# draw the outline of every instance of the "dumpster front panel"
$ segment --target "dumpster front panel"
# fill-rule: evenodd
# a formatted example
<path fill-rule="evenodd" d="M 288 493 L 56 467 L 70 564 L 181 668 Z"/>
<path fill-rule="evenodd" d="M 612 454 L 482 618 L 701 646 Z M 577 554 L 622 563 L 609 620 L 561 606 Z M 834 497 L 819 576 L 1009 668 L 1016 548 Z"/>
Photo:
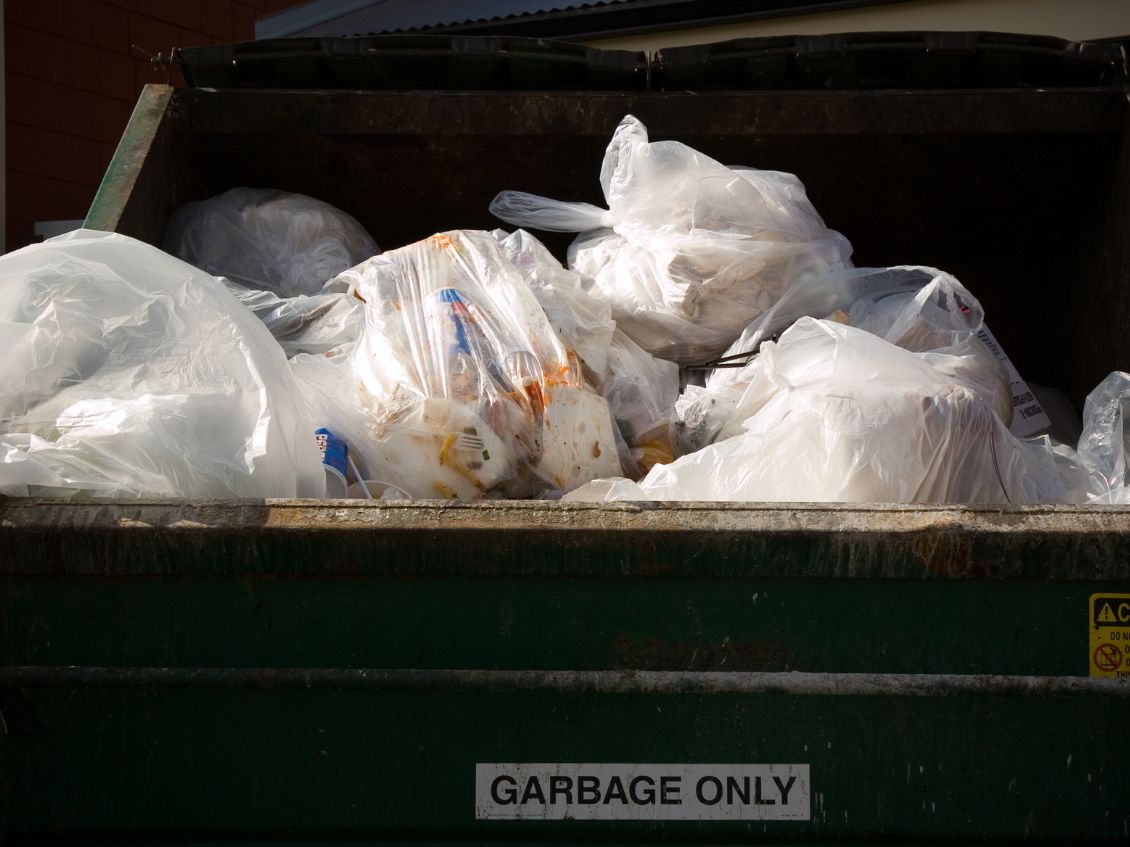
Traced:
<path fill-rule="evenodd" d="M 242 837 L 430 839 L 437 842 L 501 838 L 739 841 L 758 836 L 954 838 L 1119 838 L 1130 821 L 1130 790 L 1124 765 L 1129 688 L 1119 679 L 1088 679 L 1092 593 L 1130 593 L 1123 569 L 1130 533 L 1126 509 L 674 506 L 608 508 L 531 503 L 453 505 L 441 516 L 425 504 L 378 507 L 344 503 L 116 504 L 8 501 L 0 507 L 4 650 L 0 678 L 9 733 L 0 745 L 7 830 L 28 838 L 127 832 L 213 841 Z M 538 788 L 497 794 L 522 819 L 498 820 L 483 811 L 477 767 L 525 764 L 558 776 L 617 764 L 645 775 L 668 764 L 687 773 L 686 796 L 715 800 L 713 778 L 729 792 L 715 817 L 655 819 L 612 795 L 608 820 L 590 808 L 554 815 L 538 804 Z M 780 765 L 807 767 L 809 809 L 804 819 L 768 818 L 769 781 L 755 795 L 723 780 L 729 767 Z"/>

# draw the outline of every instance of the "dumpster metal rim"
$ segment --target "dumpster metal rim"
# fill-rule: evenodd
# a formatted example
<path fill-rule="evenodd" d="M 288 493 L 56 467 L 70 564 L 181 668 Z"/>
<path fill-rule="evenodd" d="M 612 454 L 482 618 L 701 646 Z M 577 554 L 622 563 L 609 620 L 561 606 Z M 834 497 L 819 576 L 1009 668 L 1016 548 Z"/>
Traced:
<path fill-rule="evenodd" d="M 756 516 L 770 519 L 797 514 L 834 516 L 837 520 L 889 519 L 927 525 L 942 520 L 953 527 L 954 522 L 1000 527 L 1000 518 L 1012 522 L 1066 517 L 1092 519 L 1105 530 L 1130 530 L 1130 506 L 1118 504 L 1054 505 L 891 503 L 676 501 L 625 501 L 621 502 L 514 500 L 404 500 L 382 501 L 286 498 L 257 499 L 87 498 L 10 497 L 0 495 L 0 527 L 58 526 L 64 517 L 78 518 L 83 527 L 206 529 L 213 525 L 281 528 L 291 524 L 314 528 L 313 517 L 329 518 L 324 527 L 352 523 L 371 524 L 375 518 L 467 515 L 471 519 L 481 516 L 491 518 L 496 527 L 498 518 L 509 515 L 528 524 L 528 514 L 563 516 L 671 516 L 691 512 L 697 513 L 696 524 L 706 512 L 717 514 L 721 519 Z M 1087 526 L 1080 531 L 1092 531 L 1100 526 Z"/>
<path fill-rule="evenodd" d="M 831 531 L 898 534 L 923 532 L 1013 534 L 1049 533 L 1061 536 L 1130 535 L 1130 505 L 1013 505 L 780 502 L 702 502 L 684 501 L 576 502 L 499 500 L 467 501 L 422 500 L 386 501 L 301 499 L 227 500 L 17 498 L 0 496 L 0 532 L 80 529 L 84 531 L 205 533 L 253 530 L 276 532 L 332 532 L 366 530 L 488 531 L 534 529 L 540 532 L 582 531 L 712 532 L 815 534 Z"/>
<path fill-rule="evenodd" d="M 247 668 L 80 666 L 0 666 L 0 687 L 31 688 L 102 687 L 152 689 L 213 689 L 417 691 L 475 691 L 495 693 L 553 691 L 565 693 L 620 694 L 777 694 L 797 696 L 931 697 L 948 696 L 1054 697 L 1096 696 L 1130 699 L 1130 679 L 1015 675 L 860 673 L 580 670 L 394 669 L 372 668 Z"/>
<path fill-rule="evenodd" d="M 408 501 L 374 505 L 369 501 L 276 500 L 62 500 L 0 497 L 0 575 L 173 577 L 254 575 L 321 579 L 334 578 L 549 576 L 744 578 L 1050 579 L 1126 581 L 1124 562 L 1130 554 L 1130 509 L 1124 506 L 952 506 L 792 503 L 602 503 Z"/>

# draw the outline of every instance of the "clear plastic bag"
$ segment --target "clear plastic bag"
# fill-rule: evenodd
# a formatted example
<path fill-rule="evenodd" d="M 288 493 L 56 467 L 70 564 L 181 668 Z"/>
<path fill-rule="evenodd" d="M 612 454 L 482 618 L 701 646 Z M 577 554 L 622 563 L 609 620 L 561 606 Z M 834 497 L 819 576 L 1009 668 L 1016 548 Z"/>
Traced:
<path fill-rule="evenodd" d="M 319 294 L 327 280 L 376 254 L 379 249 L 367 231 L 352 216 L 324 202 L 302 195 L 267 189 L 235 188 L 209 199 L 184 205 L 170 217 L 164 247 L 168 252 L 216 276 L 222 276 L 248 288 L 269 291 L 283 297 Z"/>
<path fill-rule="evenodd" d="M 1082 496 L 1069 451 L 1057 451 L 1046 438 L 1026 441 L 1011 436 L 977 381 L 965 378 L 950 354 L 909 352 L 867 332 L 832 321 L 802 318 L 783 333 L 778 342 L 765 342 L 746 391 L 742 432 L 652 470 L 638 486 L 625 480 L 604 480 L 574 491 L 568 499 L 594 499 L 984 503 L 1077 503 Z"/>
<path fill-rule="evenodd" d="M 346 409 L 335 430 L 348 441 L 366 479 L 382 480 L 418 498 L 530 497 L 551 490 L 565 491 L 593 478 L 618 472 L 619 466 L 612 421 L 605 400 L 584 385 L 579 361 L 565 350 L 530 289 L 490 233 L 455 230 L 378 256 L 338 277 L 363 304 L 367 328 L 344 367 L 299 356 L 293 364 L 306 382 L 313 379 L 340 386 L 330 391 Z M 335 422 L 318 421 L 334 429 Z"/>
<path fill-rule="evenodd" d="M 528 283 L 567 350 L 575 352 L 581 360 L 586 380 L 598 390 L 608 403 L 622 440 L 621 457 L 625 474 L 639 477 L 657 463 L 668 462 L 674 459 L 674 406 L 679 386 L 679 369 L 675 363 L 654 357 L 636 344 L 612 320 L 608 303 L 590 294 L 591 281 L 565 269 L 537 239 L 520 229 L 509 235 L 495 231 L 508 257 Z"/>
<path fill-rule="evenodd" d="M 632 464 L 630 475 L 637 477 L 647 472 L 655 465 L 673 461 L 676 455 L 676 424 L 675 405 L 679 392 L 679 368 L 675 363 L 654 357 L 617 328 L 609 350 L 609 378 L 603 383 L 602 394 L 608 402 L 623 438 L 629 448 Z"/>
<path fill-rule="evenodd" d="M 942 354 L 934 364 L 941 372 L 950 372 L 981 391 L 1007 426 L 1013 413 L 1008 373 L 976 335 L 983 325 L 983 308 L 955 277 L 933 268 L 905 266 L 879 269 L 863 268 L 845 270 L 801 282 L 789 289 L 773 307 L 747 328 L 721 359 L 726 365 L 709 372 L 705 388 L 690 386 L 676 404 L 687 451 L 693 451 L 713 441 L 738 434 L 748 413 L 745 392 L 759 370 L 754 355 L 763 341 L 777 337 L 801 317 L 828 318 L 868 332 L 911 352 Z M 740 366 L 747 354 L 752 360 Z"/>
<path fill-rule="evenodd" d="M 849 265 L 851 246 L 842 235 L 827 229 L 807 198 L 800 180 L 789 174 L 725 166 L 674 140 L 649 143 L 645 126 L 629 114 L 620 123 L 607 150 L 600 177 L 609 210 L 582 203 L 566 203 L 508 190 L 495 197 L 490 210 L 499 218 L 520 226 L 582 233 L 569 249 L 569 268 L 595 280 L 592 292 L 610 303 L 618 326 L 649 353 L 684 364 L 699 364 L 719 354 L 796 280 Z"/>
<path fill-rule="evenodd" d="M 585 377 L 591 385 L 600 388 L 609 375 L 609 351 L 616 328 L 609 305 L 588 293 L 579 275 L 564 268 L 536 238 L 520 229 L 508 234 L 498 229 L 492 233 L 499 242 L 506 256 L 527 283 L 567 352 L 575 353 L 581 362 Z"/>
<path fill-rule="evenodd" d="M 148 245 L 124 236 L 82 230 L 0 257 L 0 344 L 6 352 L 0 363 L 0 493 L 43 496 L 284 497 L 323 495 L 324 479 L 311 424 L 297 398 L 298 391 L 283 354 L 266 329 L 212 277 Z"/>

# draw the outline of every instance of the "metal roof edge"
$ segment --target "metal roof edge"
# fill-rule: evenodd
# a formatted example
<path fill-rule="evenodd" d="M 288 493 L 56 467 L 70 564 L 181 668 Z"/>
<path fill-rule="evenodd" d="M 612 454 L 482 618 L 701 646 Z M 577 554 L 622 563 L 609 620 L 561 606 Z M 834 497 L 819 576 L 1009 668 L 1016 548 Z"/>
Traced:
<path fill-rule="evenodd" d="M 531 27 L 558 27 L 569 21 L 577 31 L 561 33 L 536 31 L 537 36 L 572 40 L 666 30 L 675 27 L 695 27 L 857 8 L 902 3 L 908 0 L 798 0 L 756 3 L 754 8 L 719 13 L 715 7 L 731 5 L 717 0 L 630 0 L 626 2 L 579 3 L 564 9 L 543 10 L 498 16 L 474 18 L 444 23 L 432 23 L 383 29 L 358 30 L 356 35 L 401 34 L 476 34 L 481 31 L 491 34 L 533 35 L 525 30 Z M 380 6 L 380 0 L 354 0 L 347 5 L 337 0 L 332 13 L 325 11 L 317 19 L 312 9 L 308 19 L 289 27 L 287 31 L 267 34 L 256 27 L 256 38 L 315 35 L 322 37 L 329 33 L 309 31 L 353 12 Z M 293 12 L 327 4 L 334 4 L 336 0 L 312 0 L 300 7 L 262 19 L 265 23 Z M 665 17 L 658 21 L 647 21 L 648 16 L 658 10 L 673 10 L 679 8 L 700 13 Z M 575 27 L 579 21 L 589 22 L 589 26 Z"/>
<path fill-rule="evenodd" d="M 373 5 L 375 0 L 308 0 L 308 2 L 265 16 L 255 21 L 255 39 L 281 38 L 300 34 L 309 27 L 313 27 Z"/>
<path fill-rule="evenodd" d="M 603 27 L 599 26 L 609 17 L 627 17 L 656 9 L 684 5 L 684 0 L 657 1 L 639 6 L 634 5 L 589 7 L 451 24 L 431 25 L 401 30 L 391 34 L 445 34 L 474 35 L 485 29 L 490 34 L 510 34 L 506 30 L 520 28 L 531 19 L 555 25 L 564 20 L 589 20 L 594 26 L 566 34 L 552 33 L 540 37 L 568 40 L 598 39 L 668 31 L 675 29 L 691 29 L 760 20 L 809 15 L 868 7 L 901 4 L 911 0 L 813 0 L 787 8 L 754 9 L 728 14 L 719 14 L 626 25 L 622 23 Z M 531 37 L 528 33 L 517 31 L 513 35 Z"/>

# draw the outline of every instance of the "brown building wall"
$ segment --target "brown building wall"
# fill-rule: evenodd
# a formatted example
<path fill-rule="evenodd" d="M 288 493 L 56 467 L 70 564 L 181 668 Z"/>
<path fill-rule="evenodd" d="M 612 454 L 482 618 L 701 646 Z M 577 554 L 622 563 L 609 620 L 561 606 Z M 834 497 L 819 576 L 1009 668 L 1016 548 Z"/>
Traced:
<path fill-rule="evenodd" d="M 254 39 L 254 19 L 296 4 L 299 0 L 51 0 L 3 0 L 4 11 L 7 251 L 33 242 L 35 221 L 84 218 L 143 84 L 166 81 L 168 73 L 154 69 L 145 54 L 168 54 L 170 49 Z M 179 85 L 179 74 L 170 80 Z"/>

